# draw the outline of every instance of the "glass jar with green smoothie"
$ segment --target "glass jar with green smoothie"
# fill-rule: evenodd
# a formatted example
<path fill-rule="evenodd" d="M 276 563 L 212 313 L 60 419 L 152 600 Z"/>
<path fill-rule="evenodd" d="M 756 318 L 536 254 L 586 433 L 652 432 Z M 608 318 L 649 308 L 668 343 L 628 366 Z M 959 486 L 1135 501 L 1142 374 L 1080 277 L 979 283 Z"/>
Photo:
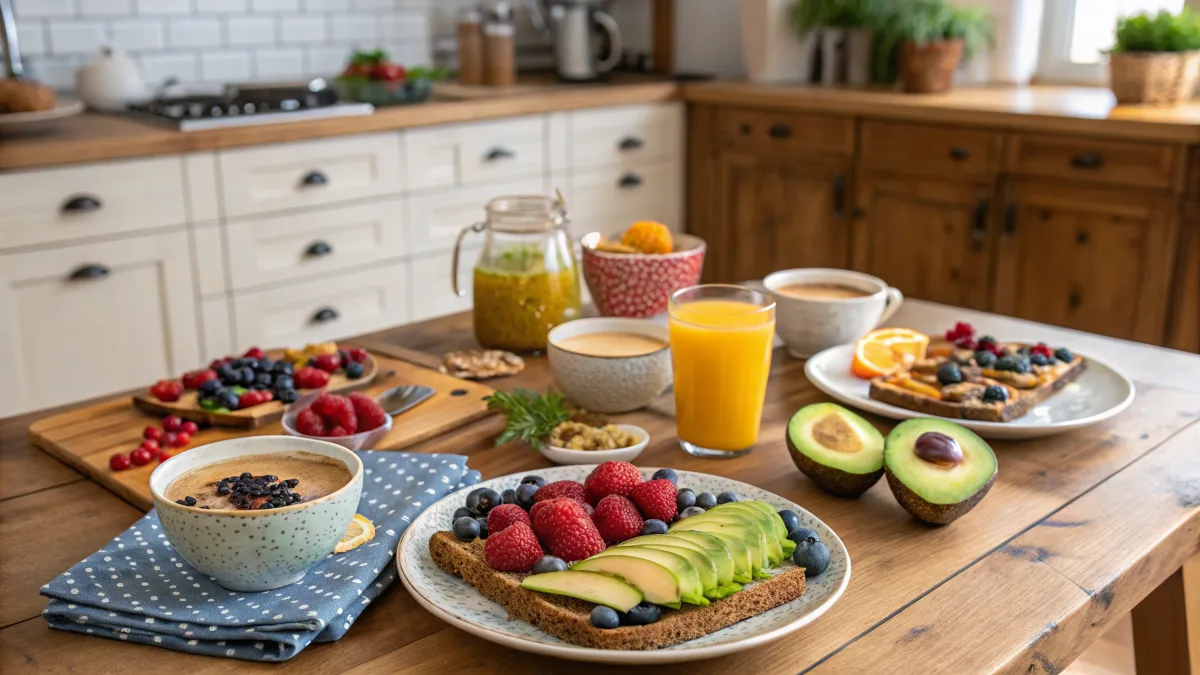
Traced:
<path fill-rule="evenodd" d="M 456 241 L 451 274 L 455 294 L 465 295 L 458 282 L 459 253 L 463 239 L 470 232 L 485 233 L 485 243 L 474 269 L 473 282 L 474 304 L 473 314 L 475 338 L 482 347 L 523 352 L 544 351 L 548 331 L 558 325 L 581 316 L 580 282 L 573 244 L 565 229 L 567 222 L 561 202 L 542 196 L 514 196 L 493 199 L 486 207 L 487 220 L 462 229 Z"/>

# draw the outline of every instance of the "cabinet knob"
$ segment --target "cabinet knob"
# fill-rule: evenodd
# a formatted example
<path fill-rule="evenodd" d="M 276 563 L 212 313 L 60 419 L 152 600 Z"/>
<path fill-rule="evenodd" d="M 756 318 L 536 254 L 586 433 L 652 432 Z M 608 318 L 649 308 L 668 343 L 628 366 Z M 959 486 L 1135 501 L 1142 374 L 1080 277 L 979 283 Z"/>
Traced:
<path fill-rule="evenodd" d="M 318 240 L 310 244 L 305 251 L 305 256 L 316 258 L 331 254 L 334 251 L 331 245 L 324 241 Z"/>
<path fill-rule="evenodd" d="M 516 154 L 512 151 L 502 147 L 496 147 L 489 151 L 485 156 L 486 161 L 496 161 L 502 159 L 510 159 L 515 158 Z"/>
<path fill-rule="evenodd" d="M 843 220 L 846 215 L 846 188 L 847 180 L 845 175 L 839 175 L 833 179 L 832 185 L 833 215 L 836 220 Z"/>
<path fill-rule="evenodd" d="M 301 185 L 311 187 L 325 185 L 329 182 L 327 177 L 324 173 L 314 170 L 309 172 L 301 179 Z"/>
<path fill-rule="evenodd" d="M 1082 153 L 1075 156 L 1071 159 L 1071 164 L 1074 168 L 1091 170 L 1098 169 L 1103 166 L 1103 157 L 1096 153 Z"/>
<path fill-rule="evenodd" d="M 790 137 L 792 134 L 792 130 L 789 125 L 782 123 L 776 123 L 769 128 L 768 133 L 772 138 L 783 139 Z"/>
<path fill-rule="evenodd" d="M 87 264 L 79 267 L 70 273 L 68 277 L 68 281 L 81 281 L 102 279 L 108 276 L 110 272 L 109 268 L 99 264 Z"/>
<path fill-rule="evenodd" d="M 639 149 L 645 146 L 645 142 L 640 138 L 630 136 L 622 139 L 619 144 L 619 149 L 623 151 L 630 151 Z"/>
<path fill-rule="evenodd" d="M 318 324 L 331 322 L 339 318 L 339 314 L 334 308 L 326 307 L 315 312 L 311 319 L 312 322 Z"/>
<path fill-rule="evenodd" d="M 75 195 L 68 198 L 61 207 L 61 211 L 65 213 L 83 213 L 92 212 L 100 209 L 102 205 L 101 201 L 96 197 L 89 195 Z"/>
<path fill-rule="evenodd" d="M 618 182 L 618 186 L 623 189 L 626 189 L 638 187 L 642 185 L 644 181 L 642 177 L 634 173 L 630 172 L 623 175 Z"/>
<path fill-rule="evenodd" d="M 1071 311 L 1078 310 L 1082 304 L 1082 294 L 1080 291 L 1076 290 L 1070 293 L 1068 297 L 1068 307 Z"/>
<path fill-rule="evenodd" d="M 982 251 L 986 242 L 988 225 L 987 221 L 989 208 L 989 201 L 985 198 L 981 198 L 977 204 L 974 213 L 974 221 L 972 229 L 972 249 L 977 252 Z"/>
<path fill-rule="evenodd" d="M 1006 237 L 1010 237 L 1015 234 L 1017 223 L 1017 216 L 1018 206 L 1016 202 L 1011 202 L 1006 206 L 1004 214 L 1003 233 Z"/>
<path fill-rule="evenodd" d="M 970 158 L 970 153 L 966 148 L 959 146 L 954 146 L 949 153 L 950 158 L 956 161 L 964 161 Z"/>

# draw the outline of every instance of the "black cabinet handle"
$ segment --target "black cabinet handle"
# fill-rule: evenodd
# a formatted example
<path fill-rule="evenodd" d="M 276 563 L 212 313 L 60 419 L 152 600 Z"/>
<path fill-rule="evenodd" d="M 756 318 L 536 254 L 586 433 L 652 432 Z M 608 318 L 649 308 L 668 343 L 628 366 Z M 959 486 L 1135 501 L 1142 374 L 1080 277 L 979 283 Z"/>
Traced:
<path fill-rule="evenodd" d="M 633 137 L 626 137 L 619 142 L 619 150 L 626 151 L 636 150 L 644 147 L 645 143 L 641 138 Z"/>
<path fill-rule="evenodd" d="M 1082 153 L 1075 156 L 1071 159 L 1071 164 L 1074 168 L 1092 170 L 1101 168 L 1103 165 L 1103 157 L 1096 153 Z"/>
<path fill-rule="evenodd" d="M 792 134 L 792 130 L 789 125 L 781 123 L 776 123 L 769 128 L 768 133 L 772 138 L 783 139 L 790 137 Z"/>
<path fill-rule="evenodd" d="M 108 276 L 110 271 L 107 267 L 97 264 L 87 264 L 79 267 L 72 272 L 68 277 L 68 281 L 75 281 L 96 280 L 104 278 Z"/>
<path fill-rule="evenodd" d="M 623 189 L 626 189 L 638 187 L 642 185 L 644 181 L 641 177 L 633 173 L 626 173 L 619 179 L 618 186 Z"/>
<path fill-rule="evenodd" d="M 1075 290 L 1070 293 L 1068 297 L 1068 308 L 1072 311 L 1079 309 L 1082 303 L 1082 292 Z"/>
<path fill-rule="evenodd" d="M 324 241 L 318 240 L 310 244 L 305 251 L 305 256 L 316 258 L 331 254 L 334 251 L 331 245 Z"/>
<path fill-rule="evenodd" d="M 319 310 L 312 316 L 311 321 L 314 323 L 327 323 L 335 320 L 339 318 L 339 313 L 333 308 L 326 307 Z"/>
<path fill-rule="evenodd" d="M 324 173 L 314 170 L 309 172 L 302 178 L 301 183 L 304 186 L 312 187 L 325 185 L 329 182 L 327 177 Z"/>
<path fill-rule="evenodd" d="M 977 203 L 973 216 L 974 220 L 972 230 L 972 249 L 977 252 L 982 251 L 986 242 L 987 234 L 987 223 L 989 207 L 989 202 L 985 197 Z"/>
<path fill-rule="evenodd" d="M 836 220 L 840 220 L 844 219 L 846 215 L 846 175 L 838 175 L 833 181 L 832 185 L 833 207 L 833 214 Z"/>
<path fill-rule="evenodd" d="M 72 213 L 83 213 L 92 212 L 100 209 L 102 205 L 101 201 L 96 197 L 89 195 L 75 195 L 67 199 L 61 207 L 61 211 Z"/>
<path fill-rule="evenodd" d="M 1016 223 L 1018 206 L 1016 202 L 1011 202 L 1005 207 L 1003 230 L 1004 237 L 1010 237 L 1015 233 L 1017 222 Z"/>
<path fill-rule="evenodd" d="M 739 128 L 741 135 L 748 135 L 752 133 L 752 128 L 750 124 L 742 123 Z"/>
<path fill-rule="evenodd" d="M 500 147 L 498 147 L 491 150 L 486 154 L 485 159 L 488 161 L 496 161 L 502 159 L 511 159 L 516 157 L 515 153 L 507 149 Z"/>
<path fill-rule="evenodd" d="M 956 161 L 964 161 L 970 158 L 970 153 L 966 148 L 959 146 L 954 146 L 949 153 L 950 158 Z"/>

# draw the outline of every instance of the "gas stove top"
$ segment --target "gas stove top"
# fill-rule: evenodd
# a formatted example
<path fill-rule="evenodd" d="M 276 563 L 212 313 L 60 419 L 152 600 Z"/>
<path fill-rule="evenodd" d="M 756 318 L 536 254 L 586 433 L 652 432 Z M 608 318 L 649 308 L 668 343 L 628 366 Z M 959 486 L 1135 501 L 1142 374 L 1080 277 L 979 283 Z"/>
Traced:
<path fill-rule="evenodd" d="M 135 117 L 155 123 L 168 125 L 181 131 L 194 131 L 217 128 L 265 124 L 321 118 L 372 114 L 374 107 L 367 103 L 341 103 L 334 89 L 328 88 L 323 80 L 315 80 L 307 84 L 288 85 L 227 86 L 222 93 L 159 97 L 143 104 L 129 106 L 129 111 Z"/>

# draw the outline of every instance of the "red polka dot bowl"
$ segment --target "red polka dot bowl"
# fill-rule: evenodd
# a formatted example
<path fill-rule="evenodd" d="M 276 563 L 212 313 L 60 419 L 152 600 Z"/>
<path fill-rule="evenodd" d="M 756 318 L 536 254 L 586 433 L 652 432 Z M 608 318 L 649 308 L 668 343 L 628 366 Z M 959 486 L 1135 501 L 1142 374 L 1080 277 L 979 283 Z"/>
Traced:
<path fill-rule="evenodd" d="M 656 255 L 611 253 L 595 249 L 602 236 L 598 233 L 590 233 L 582 238 L 582 266 L 585 279 L 594 302 L 602 316 L 647 318 L 666 311 L 670 295 L 680 289 L 699 284 L 706 251 L 706 243 L 697 237 L 684 234 L 674 235 L 675 249 L 673 253 Z"/>

